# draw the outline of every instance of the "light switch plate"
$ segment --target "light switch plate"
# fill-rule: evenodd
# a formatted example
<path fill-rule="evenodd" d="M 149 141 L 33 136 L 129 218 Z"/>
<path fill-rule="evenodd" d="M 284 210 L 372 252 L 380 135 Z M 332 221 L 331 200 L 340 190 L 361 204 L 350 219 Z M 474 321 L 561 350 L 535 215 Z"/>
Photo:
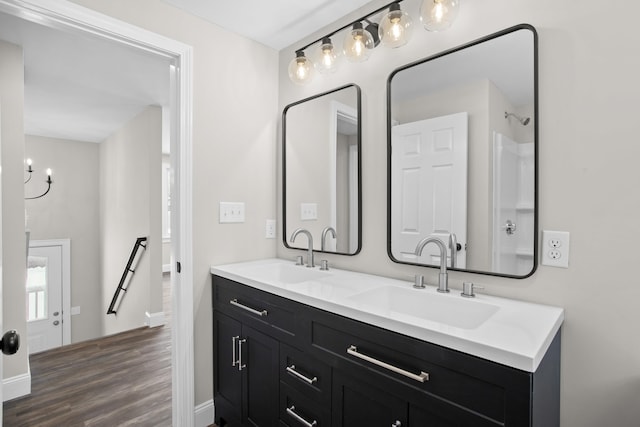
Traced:
<path fill-rule="evenodd" d="M 317 220 L 317 203 L 302 203 L 300 204 L 301 212 L 301 220 Z"/>
<path fill-rule="evenodd" d="M 276 220 L 274 219 L 266 219 L 266 224 L 265 237 L 269 239 L 274 239 L 276 236 Z"/>
<path fill-rule="evenodd" d="M 542 264 L 544 265 L 563 268 L 568 268 L 569 260 L 570 236 L 569 232 L 557 231 L 543 230 L 542 235 L 541 252 L 542 250 Z"/>
<path fill-rule="evenodd" d="M 219 223 L 241 223 L 245 222 L 245 206 L 244 202 L 220 202 L 219 207 Z"/>

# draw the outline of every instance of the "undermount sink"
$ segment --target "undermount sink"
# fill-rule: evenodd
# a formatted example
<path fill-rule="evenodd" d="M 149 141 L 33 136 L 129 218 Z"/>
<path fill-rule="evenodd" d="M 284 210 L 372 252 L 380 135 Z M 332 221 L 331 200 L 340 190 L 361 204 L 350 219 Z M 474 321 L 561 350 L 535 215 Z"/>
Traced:
<path fill-rule="evenodd" d="M 450 294 L 445 295 L 426 289 L 408 289 L 392 286 L 385 286 L 351 296 L 347 298 L 361 308 L 378 311 L 389 317 L 411 321 L 410 317 L 436 322 L 464 329 L 474 329 L 481 325 L 499 310 L 498 306 L 474 300 L 470 300 Z"/>
<path fill-rule="evenodd" d="M 330 274 L 324 271 L 303 266 L 290 264 L 275 264 L 273 265 L 267 265 L 257 266 L 247 269 L 246 272 L 247 276 L 254 276 L 262 280 L 271 281 L 287 284 L 292 284 L 321 279 L 330 276 Z"/>

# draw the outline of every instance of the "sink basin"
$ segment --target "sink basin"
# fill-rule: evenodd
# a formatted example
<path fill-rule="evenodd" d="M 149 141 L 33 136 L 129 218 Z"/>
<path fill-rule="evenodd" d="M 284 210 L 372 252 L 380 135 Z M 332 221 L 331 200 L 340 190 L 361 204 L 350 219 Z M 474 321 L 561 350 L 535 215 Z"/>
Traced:
<path fill-rule="evenodd" d="M 266 264 L 245 269 L 248 277 L 254 277 L 258 279 L 273 282 L 288 284 L 292 284 L 321 279 L 330 276 L 330 273 L 316 269 L 290 264 Z"/>
<path fill-rule="evenodd" d="M 410 321 L 420 319 L 436 322 L 464 329 L 474 329 L 482 324 L 498 311 L 498 306 L 478 301 L 465 299 L 451 294 L 443 295 L 429 289 L 407 289 L 398 287 L 386 286 L 363 292 L 347 298 L 356 306 L 400 320 Z"/>

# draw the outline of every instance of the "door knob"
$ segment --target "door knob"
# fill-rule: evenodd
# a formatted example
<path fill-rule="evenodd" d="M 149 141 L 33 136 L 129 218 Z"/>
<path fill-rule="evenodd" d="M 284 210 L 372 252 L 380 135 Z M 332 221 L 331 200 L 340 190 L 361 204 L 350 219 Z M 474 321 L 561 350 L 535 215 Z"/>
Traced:
<path fill-rule="evenodd" d="M 53 316 L 58 316 L 59 314 L 59 312 L 57 311 L 53 313 Z"/>
<path fill-rule="evenodd" d="M 0 351 L 6 355 L 10 355 L 15 354 L 18 350 L 20 346 L 20 337 L 18 333 L 14 330 L 10 330 L 4 334 L 0 340 Z"/>
<path fill-rule="evenodd" d="M 55 326 L 59 325 L 60 322 L 57 320 L 56 319 L 53 323 L 54 327 Z"/>

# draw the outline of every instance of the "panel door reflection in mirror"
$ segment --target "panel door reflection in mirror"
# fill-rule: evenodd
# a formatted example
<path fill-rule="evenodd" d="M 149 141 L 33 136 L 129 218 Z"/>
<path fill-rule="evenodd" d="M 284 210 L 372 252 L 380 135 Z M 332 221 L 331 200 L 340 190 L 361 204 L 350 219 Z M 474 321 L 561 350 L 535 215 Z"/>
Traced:
<path fill-rule="evenodd" d="M 439 237 L 447 247 L 447 266 L 459 270 L 513 277 L 527 277 L 535 271 L 537 260 L 537 206 L 537 36 L 534 27 L 522 24 L 395 70 L 388 79 L 388 200 L 389 204 L 388 249 L 391 259 L 397 262 L 430 266 L 440 266 L 440 253 L 437 245 L 427 245 L 419 257 L 414 252 L 420 239 L 430 236 Z"/>
<path fill-rule="evenodd" d="M 314 250 L 318 251 L 351 255 L 358 253 L 361 247 L 361 160 L 360 87 L 352 84 L 288 105 L 283 111 L 283 238 L 285 246 L 291 248 L 308 249 L 307 238 L 297 238 L 293 243 L 289 240 L 297 228 L 307 229 L 313 237 Z"/>

